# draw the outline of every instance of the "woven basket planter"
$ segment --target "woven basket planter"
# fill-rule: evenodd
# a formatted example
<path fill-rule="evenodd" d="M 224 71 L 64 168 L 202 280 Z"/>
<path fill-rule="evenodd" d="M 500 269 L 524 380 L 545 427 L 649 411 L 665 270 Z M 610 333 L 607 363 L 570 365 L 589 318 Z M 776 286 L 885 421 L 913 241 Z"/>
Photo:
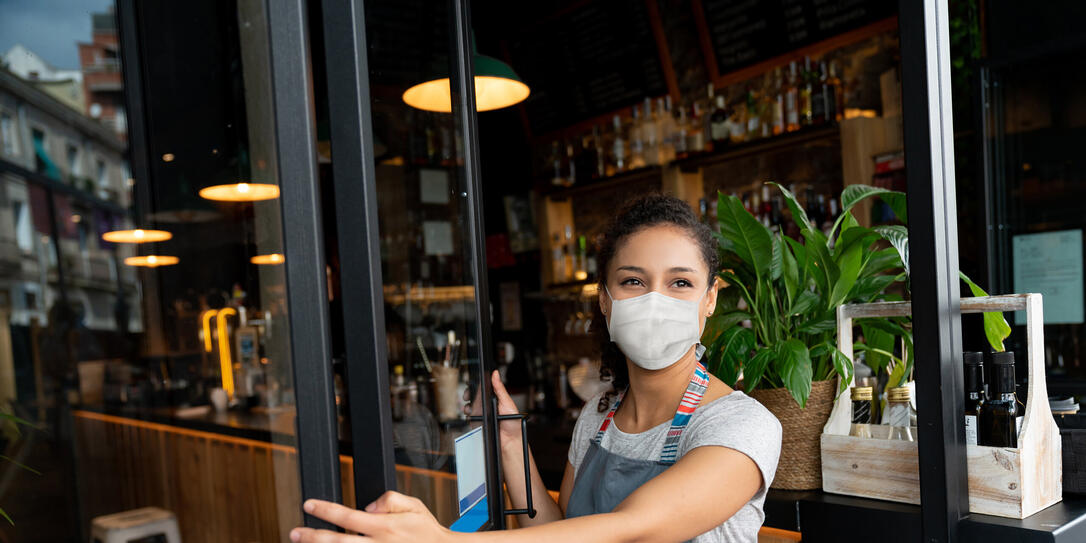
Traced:
<path fill-rule="evenodd" d="M 779 419 L 783 430 L 782 448 L 777 470 L 770 488 L 785 490 L 801 490 L 822 489 L 822 478 L 820 440 L 822 432 L 834 404 L 836 379 L 813 382 L 806 409 L 802 409 L 797 405 L 790 392 L 784 388 L 750 391 L 749 395 L 761 403 Z"/>

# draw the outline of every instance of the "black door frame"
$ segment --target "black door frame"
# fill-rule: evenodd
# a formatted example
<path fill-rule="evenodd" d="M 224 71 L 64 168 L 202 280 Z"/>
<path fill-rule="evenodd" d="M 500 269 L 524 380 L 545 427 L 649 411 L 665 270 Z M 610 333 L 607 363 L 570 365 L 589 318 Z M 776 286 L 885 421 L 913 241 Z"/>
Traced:
<path fill-rule="evenodd" d="M 386 338 L 384 331 L 384 305 L 378 222 L 377 181 L 375 170 L 370 105 L 368 56 L 364 0 L 347 0 L 321 3 L 325 51 L 336 52 L 325 57 L 332 152 L 333 189 L 335 193 L 344 329 L 350 331 L 345 338 L 346 381 L 353 443 L 366 445 L 352 447 L 356 505 L 368 503 L 386 491 L 396 489 Z M 478 163 L 478 146 L 474 86 L 464 74 L 473 74 L 470 15 L 468 0 L 450 0 L 450 34 L 452 115 L 458 119 L 465 151 L 463 205 L 467 215 L 468 246 L 475 302 L 476 342 L 483 371 L 481 387 L 483 408 L 489 521 L 483 528 L 504 528 L 495 405 L 488 372 L 495 367 L 489 326 L 491 314 L 486 284 L 485 241 Z"/>

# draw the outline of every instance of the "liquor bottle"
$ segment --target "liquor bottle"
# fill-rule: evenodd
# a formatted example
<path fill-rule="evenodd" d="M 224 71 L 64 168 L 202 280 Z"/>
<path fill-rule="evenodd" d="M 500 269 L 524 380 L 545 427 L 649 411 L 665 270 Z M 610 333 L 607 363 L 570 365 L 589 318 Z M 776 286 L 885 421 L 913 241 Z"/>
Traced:
<path fill-rule="evenodd" d="M 618 173 L 626 170 L 626 157 L 625 142 L 623 136 L 623 130 L 621 119 L 619 115 L 614 115 L 612 121 L 614 133 L 612 143 L 612 165 L 614 169 L 612 173 Z"/>
<path fill-rule="evenodd" d="M 910 403 L 911 393 L 907 386 L 888 388 L 887 394 L 890 431 L 888 439 L 893 440 L 914 441 L 911 429 L 911 407 Z"/>
<path fill-rule="evenodd" d="M 585 235 L 579 235 L 577 241 L 577 248 L 574 277 L 577 280 L 584 280 L 588 279 L 587 266 L 587 241 Z"/>
<path fill-rule="evenodd" d="M 965 393 L 964 419 L 966 443 L 970 445 L 978 445 L 978 415 L 983 410 L 984 398 L 984 377 L 983 352 L 965 352 L 963 355 L 964 369 Z"/>
<path fill-rule="evenodd" d="M 645 149 L 643 137 L 644 124 L 641 117 L 639 105 L 634 105 L 632 109 L 632 119 L 630 131 L 630 146 L 629 169 L 635 169 L 645 167 L 647 164 L 645 157 Z"/>
<path fill-rule="evenodd" d="M 757 192 L 755 192 L 751 195 L 750 202 L 750 208 L 748 211 L 761 223 L 765 224 L 768 222 L 763 219 L 762 208 L 761 204 L 761 200 Z"/>
<path fill-rule="evenodd" d="M 575 241 L 572 235 L 572 226 L 567 224 L 564 229 L 563 258 L 563 281 L 569 281 L 573 279 L 575 271 L 575 253 L 576 255 Z"/>
<path fill-rule="evenodd" d="M 983 446 L 1017 448 L 1018 444 L 1017 440 L 1020 423 L 1018 404 L 1015 392 L 1014 357 L 1012 352 L 998 352 L 989 354 L 990 374 L 988 396 L 979 415 L 979 444 Z"/>
<path fill-rule="evenodd" d="M 565 281 L 565 263 L 564 246 L 558 233 L 555 233 L 552 238 L 552 263 L 552 283 L 561 283 Z"/>
<path fill-rule="evenodd" d="M 827 106 L 826 102 L 827 94 L 827 79 L 826 66 L 824 60 L 817 65 L 818 71 L 812 72 L 811 77 L 812 91 L 811 98 L 812 124 L 817 125 L 824 124 L 827 120 Z"/>
<path fill-rule="evenodd" d="M 729 112 L 729 118 L 728 122 L 729 130 L 729 141 L 732 143 L 741 143 L 747 141 L 747 112 L 746 95 L 741 95 L 740 99 L 732 104 Z"/>
<path fill-rule="evenodd" d="M 823 86 L 824 116 L 825 122 L 833 122 L 839 119 L 838 115 L 841 111 L 839 101 L 841 97 L 839 91 L 840 81 L 833 73 L 832 68 L 828 69 L 824 60 L 821 65 L 821 69 L 823 76 L 822 82 Z M 830 66 L 834 66 L 831 62 Z"/>
<path fill-rule="evenodd" d="M 551 147 L 551 151 L 548 160 L 550 167 L 550 174 L 552 186 L 562 186 L 564 183 L 564 178 L 562 170 L 562 157 L 560 153 L 560 142 L 557 140 L 553 140 Z"/>
<path fill-rule="evenodd" d="M 771 74 L 767 72 L 763 78 L 762 86 L 759 95 L 758 105 L 759 113 L 759 133 L 758 137 L 763 138 L 773 135 L 772 129 L 773 125 L 774 101 L 774 89 Z"/>
<path fill-rule="evenodd" d="M 404 367 L 401 365 L 395 365 L 393 369 L 393 375 L 390 390 L 390 396 L 392 403 L 392 416 L 393 420 L 398 421 L 404 418 L 406 407 L 405 395 L 406 389 L 406 383 L 404 373 Z"/>
<path fill-rule="evenodd" d="M 688 143 L 687 145 L 689 153 L 700 153 L 705 151 L 706 147 L 704 111 L 702 104 L 699 100 L 692 105 L 692 115 L 689 123 L 688 134 Z"/>
<path fill-rule="evenodd" d="M 576 183 L 577 175 L 576 159 L 572 139 L 566 143 L 566 158 L 565 162 L 566 166 L 565 175 L 565 181 L 564 185 L 568 187 L 572 186 Z"/>
<path fill-rule="evenodd" d="M 715 150 L 721 149 L 729 140 L 729 131 L 728 116 L 725 107 L 725 99 L 723 95 L 716 95 L 715 107 L 710 116 L 710 136 Z"/>
<path fill-rule="evenodd" d="M 797 77 L 797 67 L 795 61 L 792 61 L 789 66 L 789 70 L 787 82 L 784 91 L 785 127 L 786 131 L 791 132 L 800 129 L 799 116 L 799 93 Z"/>
<path fill-rule="evenodd" d="M 647 166 L 659 165 L 659 148 L 656 130 L 656 124 L 654 118 L 651 99 L 646 97 L 641 108 L 641 135 L 643 142 L 643 157 Z"/>
<path fill-rule="evenodd" d="M 804 60 L 804 67 L 799 86 L 799 100 L 798 104 L 799 116 L 799 121 L 801 126 L 810 126 L 812 123 L 812 92 L 813 88 L 810 59 L 807 55 Z"/>
<path fill-rule="evenodd" d="M 772 91 L 771 120 L 771 131 L 773 135 L 777 135 L 782 134 L 785 130 L 785 116 L 784 101 L 783 76 L 779 67 L 774 70 L 774 75 Z"/>
<path fill-rule="evenodd" d="M 705 140 L 705 151 L 711 151 L 713 146 L 712 127 L 712 114 L 716 106 L 716 102 L 713 83 L 709 83 L 707 86 L 706 100 L 702 107 L 702 124 L 703 136 Z"/>
<path fill-rule="evenodd" d="M 678 120 L 676 123 L 676 129 L 673 136 L 674 158 L 685 158 L 689 152 L 688 146 L 689 126 L 685 107 L 680 105 L 678 109 Z"/>
<path fill-rule="evenodd" d="M 748 87 L 746 98 L 746 130 L 747 142 L 761 137 L 761 117 L 759 107 L 760 104 L 758 95 L 753 89 Z"/>
<path fill-rule="evenodd" d="M 586 181 L 596 176 L 597 172 L 596 163 L 596 158 L 595 129 L 593 131 L 585 133 L 581 140 L 581 149 L 580 153 L 577 157 L 577 168 L 578 182 Z"/>
<path fill-rule="evenodd" d="M 659 164 L 663 165 L 670 161 L 674 158 L 674 145 L 673 141 L 674 125 L 674 120 L 671 115 L 670 104 L 670 96 L 657 99 L 657 114 L 655 119 L 657 124 L 657 136 L 660 154 Z"/>
<path fill-rule="evenodd" d="M 442 125 L 440 132 L 441 136 L 440 157 L 440 164 L 443 166 L 451 166 L 455 164 L 454 147 L 452 134 L 452 130 L 447 126 Z"/>
<path fill-rule="evenodd" d="M 873 398 L 873 387 L 867 386 L 860 386 L 851 388 L 852 420 L 849 436 L 868 438 L 872 437 L 870 426 L 871 420 L 871 405 Z"/>
<path fill-rule="evenodd" d="M 837 76 L 837 66 L 834 60 L 829 65 L 829 70 L 827 80 L 828 91 L 831 95 L 827 102 L 832 103 L 832 114 L 830 118 L 839 121 L 843 119 L 844 107 L 844 97 L 841 79 Z"/>

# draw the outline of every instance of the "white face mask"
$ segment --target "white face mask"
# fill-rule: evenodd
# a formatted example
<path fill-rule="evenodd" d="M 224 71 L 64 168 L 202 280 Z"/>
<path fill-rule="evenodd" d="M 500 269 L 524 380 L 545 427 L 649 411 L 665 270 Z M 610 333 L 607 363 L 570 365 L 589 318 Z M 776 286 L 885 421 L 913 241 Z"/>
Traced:
<path fill-rule="evenodd" d="M 638 366 L 647 370 L 660 370 L 677 362 L 690 348 L 700 340 L 700 329 L 703 319 L 699 309 L 705 294 L 697 301 L 680 300 L 654 291 L 643 295 L 617 301 L 605 287 L 607 294 L 612 300 L 608 331 L 611 339 L 628 358 Z"/>

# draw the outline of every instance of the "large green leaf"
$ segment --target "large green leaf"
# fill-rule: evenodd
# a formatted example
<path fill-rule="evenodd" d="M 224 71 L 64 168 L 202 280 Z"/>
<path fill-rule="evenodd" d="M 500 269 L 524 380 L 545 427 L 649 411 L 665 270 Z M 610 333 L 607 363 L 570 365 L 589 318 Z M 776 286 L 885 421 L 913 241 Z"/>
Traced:
<path fill-rule="evenodd" d="M 743 363 L 747 361 L 756 343 L 755 335 L 751 330 L 741 327 L 734 327 L 725 331 L 721 336 L 717 344 L 719 362 L 715 375 L 730 386 L 734 386 L 739 376 Z"/>
<path fill-rule="evenodd" d="M 811 230 L 814 228 L 810 223 L 810 221 L 802 207 L 798 203 L 793 194 L 783 186 L 775 182 L 768 183 L 778 188 L 781 192 L 784 198 L 785 202 L 791 213 L 793 221 L 797 224 L 801 232 Z"/>
<path fill-rule="evenodd" d="M 770 238 L 772 241 L 772 249 L 770 267 L 770 279 L 775 281 L 779 278 L 782 272 L 783 261 L 783 252 L 782 247 L 784 243 L 781 240 L 781 236 L 778 234 Z"/>
<path fill-rule="evenodd" d="M 865 364 L 873 370 L 876 375 L 882 372 L 888 364 L 890 359 L 886 352 L 893 352 L 896 335 L 888 332 L 882 327 L 876 325 L 873 323 L 882 319 L 859 319 L 858 323 L 866 345 L 876 350 L 868 350 L 865 357 Z"/>
<path fill-rule="evenodd" d="M 781 276 L 787 297 L 787 303 L 790 305 L 794 303 L 798 290 L 800 289 L 798 265 L 796 259 L 790 246 L 782 246 L 782 272 Z M 788 245 L 782 242 L 781 245 Z"/>
<path fill-rule="evenodd" d="M 906 194 L 899 192 L 890 192 L 892 193 L 881 194 L 880 197 L 891 209 L 897 217 L 903 224 L 907 224 L 907 209 Z"/>
<path fill-rule="evenodd" d="M 896 281 L 904 278 L 904 273 L 897 275 L 876 275 L 858 278 L 847 298 L 847 301 L 852 302 L 866 303 L 870 302 L 890 285 Z"/>
<path fill-rule="evenodd" d="M 811 391 L 813 370 L 808 348 L 802 341 L 793 338 L 776 345 L 777 365 L 784 386 L 790 393 L 800 407 L 805 408 Z"/>
<path fill-rule="evenodd" d="M 840 378 L 838 394 L 844 393 L 852 379 L 854 368 L 852 361 L 838 349 L 832 348 L 831 353 L 834 369 L 837 374 Z"/>
<path fill-rule="evenodd" d="M 908 229 L 904 226 L 900 225 L 880 225 L 871 229 L 878 233 L 885 239 L 898 251 L 899 257 L 908 275 L 909 268 Z"/>
<path fill-rule="evenodd" d="M 839 275 L 837 280 L 833 285 L 829 301 L 829 307 L 836 307 L 845 301 L 859 275 L 862 259 L 862 254 L 864 247 L 860 240 L 847 246 L 836 263 L 839 268 Z"/>
<path fill-rule="evenodd" d="M 834 310 L 829 310 L 821 315 L 805 322 L 796 328 L 796 333 L 815 334 L 835 330 L 836 328 L 836 320 Z"/>
<path fill-rule="evenodd" d="M 733 243 L 733 251 L 742 259 L 751 265 L 758 276 L 763 277 L 769 275 L 773 259 L 773 241 L 769 230 L 745 209 L 739 199 L 733 196 L 721 194 L 718 203 L 718 219 L 722 235 Z"/>
<path fill-rule="evenodd" d="M 752 319 L 750 314 L 745 311 L 734 309 L 718 313 L 714 313 L 707 321 L 701 337 L 701 343 L 704 345 L 711 345 L 724 331 L 733 327 L 743 321 Z"/>
<path fill-rule="evenodd" d="M 902 268 L 902 262 L 896 248 L 890 247 L 869 252 L 865 256 L 865 261 L 860 275 L 863 277 L 872 276 L 894 268 Z"/>
<path fill-rule="evenodd" d="M 754 355 L 743 367 L 743 372 L 744 390 L 748 392 L 755 390 L 761 381 L 766 369 L 773 358 L 774 354 L 770 349 L 763 347 L 757 351 Z"/>
<path fill-rule="evenodd" d="M 803 233 L 807 242 L 804 246 L 808 252 L 808 272 L 815 280 L 820 292 L 829 293 L 838 279 L 839 271 L 826 244 L 824 235 L 816 230 Z"/>
<path fill-rule="evenodd" d="M 877 195 L 881 195 L 895 192 L 888 189 L 859 184 L 845 186 L 841 196 L 841 215 L 834 224 L 831 233 L 835 232 L 849 210 L 862 200 L 869 197 Z"/>
<path fill-rule="evenodd" d="M 1004 340 L 1011 334 L 1011 329 L 1002 312 L 985 312 L 983 315 L 983 324 L 986 337 L 993 350 L 1000 352 L 1004 351 Z M 989 296 L 986 292 L 968 277 L 959 270 L 959 276 L 968 286 L 974 297 Z"/>
<path fill-rule="evenodd" d="M 817 308 L 822 300 L 818 294 L 809 290 L 803 290 L 799 295 L 791 306 L 790 315 L 801 315 L 806 314 Z"/>
<path fill-rule="evenodd" d="M 3 508 L 0 508 L 0 517 L 2 517 L 6 520 L 12 525 L 14 526 L 14 523 L 15 524 L 13 520 Z"/>

